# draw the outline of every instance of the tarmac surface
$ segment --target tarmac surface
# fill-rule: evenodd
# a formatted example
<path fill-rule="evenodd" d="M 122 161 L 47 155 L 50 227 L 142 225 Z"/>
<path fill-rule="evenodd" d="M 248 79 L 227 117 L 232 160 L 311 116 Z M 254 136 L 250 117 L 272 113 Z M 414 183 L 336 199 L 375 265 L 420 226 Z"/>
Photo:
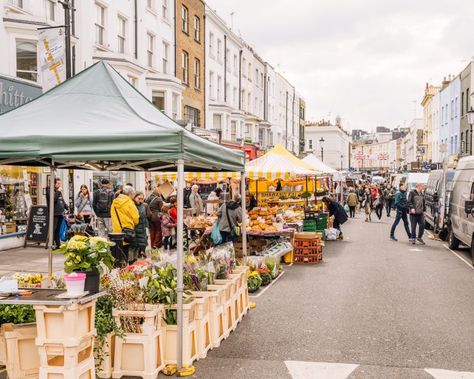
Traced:
<path fill-rule="evenodd" d="M 474 270 L 466 251 L 454 255 L 444 245 L 425 236 L 426 246 L 409 244 L 401 224 L 396 232 L 400 242 L 389 241 L 389 231 L 393 218 L 382 217 L 382 222 L 365 223 L 361 214 L 343 225 L 344 241 L 327 242 L 324 251 L 324 263 L 317 265 L 296 265 L 285 268 L 286 272 L 271 288 L 254 300 L 258 306 L 249 312 L 237 329 L 219 348 L 211 351 L 207 359 L 197 362 L 195 378 L 218 379 L 248 378 L 341 379 L 441 378 L 445 379 L 474 378 Z"/>

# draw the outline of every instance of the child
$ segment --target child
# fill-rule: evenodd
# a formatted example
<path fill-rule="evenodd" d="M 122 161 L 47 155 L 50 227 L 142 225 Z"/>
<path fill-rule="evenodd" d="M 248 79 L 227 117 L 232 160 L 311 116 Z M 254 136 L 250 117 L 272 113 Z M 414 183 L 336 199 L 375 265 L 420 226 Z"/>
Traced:
<path fill-rule="evenodd" d="M 162 207 L 161 228 L 162 228 L 163 244 L 164 250 L 170 251 L 172 245 L 172 237 L 174 228 L 176 228 L 176 225 L 169 213 L 170 207 L 167 203 Z"/>

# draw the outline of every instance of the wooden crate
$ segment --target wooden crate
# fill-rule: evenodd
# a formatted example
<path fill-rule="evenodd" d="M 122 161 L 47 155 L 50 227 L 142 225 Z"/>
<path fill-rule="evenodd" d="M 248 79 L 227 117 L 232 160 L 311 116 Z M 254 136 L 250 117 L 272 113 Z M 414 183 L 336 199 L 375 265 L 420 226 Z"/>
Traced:
<path fill-rule="evenodd" d="M 95 371 L 95 365 L 94 358 L 92 357 L 84 361 L 76 367 L 72 368 L 66 368 L 58 366 L 56 367 L 51 366 L 49 367 L 41 367 L 39 373 L 39 379 L 92 379 L 96 378 Z"/>
<path fill-rule="evenodd" d="M 211 299 L 210 295 L 206 292 L 193 292 L 192 295 L 196 304 L 196 312 L 195 316 L 197 333 L 197 340 L 198 350 L 197 354 L 199 359 L 206 358 L 208 352 L 212 347 L 211 326 L 210 317 Z"/>
<path fill-rule="evenodd" d="M 94 337 L 85 337 L 82 341 L 80 345 L 72 347 L 68 346 L 49 344 L 43 345 L 38 347 L 41 367 L 62 367 L 66 369 L 70 369 L 79 365 L 84 361 L 93 358 Z"/>
<path fill-rule="evenodd" d="M 100 378 L 107 379 L 112 377 L 113 367 L 114 363 L 115 341 L 116 336 L 110 332 L 106 338 L 106 344 L 103 349 L 104 354 L 102 358 L 102 362 L 99 369 L 97 373 L 97 377 Z M 95 343 L 97 344 L 97 339 Z"/>
<path fill-rule="evenodd" d="M 225 320 L 224 307 L 225 301 L 222 300 L 223 296 L 225 299 L 225 292 L 223 286 L 208 286 L 208 291 L 192 292 L 196 296 L 209 296 L 209 319 L 211 339 L 211 343 L 213 348 L 219 347 L 222 340 L 228 336 L 228 332 L 225 326 Z M 218 288 L 212 291 L 212 287 Z"/>

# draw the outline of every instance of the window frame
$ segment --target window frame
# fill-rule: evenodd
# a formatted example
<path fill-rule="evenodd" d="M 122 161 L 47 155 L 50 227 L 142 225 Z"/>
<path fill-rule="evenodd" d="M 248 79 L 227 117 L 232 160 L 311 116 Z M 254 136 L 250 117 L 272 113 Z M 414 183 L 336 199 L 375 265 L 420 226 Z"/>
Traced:
<path fill-rule="evenodd" d="M 201 22 L 200 18 L 196 15 L 194 17 L 194 40 L 199 43 L 201 43 Z"/>
<path fill-rule="evenodd" d="M 188 8 L 184 5 L 182 5 L 181 14 L 181 28 L 182 32 L 188 35 L 189 35 L 189 12 Z"/>
<path fill-rule="evenodd" d="M 56 21 L 56 5 L 58 3 L 54 0 L 46 0 L 47 6 L 47 19 L 54 22 Z M 20 0 L 22 1 L 24 0 Z"/>
<path fill-rule="evenodd" d="M 38 82 L 39 75 L 38 58 L 38 48 L 37 41 L 24 39 L 15 39 L 15 77 L 19 78 L 33 82 Z M 36 67 L 36 71 L 34 70 L 18 69 L 18 44 L 30 44 L 35 47 L 36 51 L 35 55 Z M 35 78 L 34 80 L 18 75 L 20 73 L 30 75 Z"/>
<path fill-rule="evenodd" d="M 154 60 L 155 44 L 156 37 L 153 33 L 147 32 L 147 63 L 148 67 L 153 68 L 155 59 Z"/>
<path fill-rule="evenodd" d="M 169 49 L 170 45 L 168 42 L 164 41 L 162 41 L 162 50 L 163 54 L 162 59 L 162 70 L 163 74 L 168 74 L 169 72 Z"/>
<path fill-rule="evenodd" d="M 182 80 L 182 81 L 185 85 L 189 85 L 189 54 L 187 51 L 183 50 L 182 49 L 181 60 Z"/>
<path fill-rule="evenodd" d="M 201 64 L 200 60 L 198 58 L 194 58 L 194 88 L 198 90 L 202 89 L 201 88 Z"/>
<path fill-rule="evenodd" d="M 168 9 L 168 0 L 162 0 L 162 18 L 166 20 L 169 20 Z"/>
<path fill-rule="evenodd" d="M 106 27 L 106 9 L 107 9 L 103 4 L 95 2 L 96 7 L 95 34 L 95 43 L 98 45 L 105 47 L 106 43 L 106 35 L 105 31 Z M 99 23 L 99 12 L 102 19 L 100 21 L 102 23 Z M 99 36 L 100 34 L 100 38 L 98 38 Z"/>
<path fill-rule="evenodd" d="M 117 36 L 118 42 L 117 51 L 122 54 L 125 54 L 127 49 L 126 50 L 127 34 L 127 22 L 128 22 L 127 18 L 119 14 L 117 17 L 118 23 L 118 29 Z M 121 49 L 121 44 L 123 44 L 123 49 Z M 123 26 L 123 31 L 122 29 Z"/>

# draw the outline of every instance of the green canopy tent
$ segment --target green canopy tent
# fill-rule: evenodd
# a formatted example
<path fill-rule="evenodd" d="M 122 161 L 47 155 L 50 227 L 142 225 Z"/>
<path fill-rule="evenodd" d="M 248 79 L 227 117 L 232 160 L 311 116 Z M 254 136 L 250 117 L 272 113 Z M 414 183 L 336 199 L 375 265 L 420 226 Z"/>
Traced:
<path fill-rule="evenodd" d="M 244 174 L 245 160 L 243 152 L 226 148 L 195 135 L 182 127 L 161 112 L 107 63 L 100 61 L 67 81 L 49 91 L 33 101 L 0 116 L 0 165 L 51 166 L 50 186 L 49 241 L 52 241 L 54 205 L 54 170 L 64 168 L 103 170 L 178 171 L 178 225 L 177 229 L 178 245 L 178 366 L 182 367 L 182 315 L 183 281 L 183 205 L 184 171 L 238 171 Z M 50 246 L 48 272 L 52 272 L 52 252 Z M 245 200 L 242 207 L 245 215 Z M 244 251 L 246 239 L 244 234 Z"/>

